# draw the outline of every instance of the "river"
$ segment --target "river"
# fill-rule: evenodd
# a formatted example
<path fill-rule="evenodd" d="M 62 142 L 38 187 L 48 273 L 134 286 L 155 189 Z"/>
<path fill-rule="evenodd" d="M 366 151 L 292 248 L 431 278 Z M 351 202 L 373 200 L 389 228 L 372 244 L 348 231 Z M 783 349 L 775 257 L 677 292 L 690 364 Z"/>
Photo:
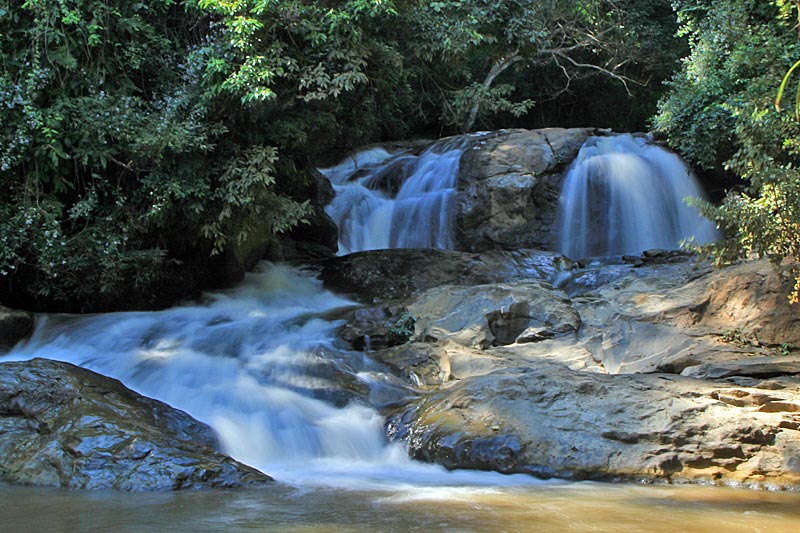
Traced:
<path fill-rule="evenodd" d="M 0 486 L 2 531 L 38 531 L 61 532 L 223 531 L 352 532 L 378 531 L 519 532 L 610 532 L 618 533 L 699 532 L 728 532 L 796 533 L 800 524 L 800 493 L 779 493 L 714 487 L 617 485 L 593 483 L 547 483 L 525 488 L 440 487 L 436 488 L 403 487 L 392 490 L 348 490 L 283 486 L 261 490 L 155 493 L 122 493 L 110 491 L 73 492 L 57 489 Z"/>

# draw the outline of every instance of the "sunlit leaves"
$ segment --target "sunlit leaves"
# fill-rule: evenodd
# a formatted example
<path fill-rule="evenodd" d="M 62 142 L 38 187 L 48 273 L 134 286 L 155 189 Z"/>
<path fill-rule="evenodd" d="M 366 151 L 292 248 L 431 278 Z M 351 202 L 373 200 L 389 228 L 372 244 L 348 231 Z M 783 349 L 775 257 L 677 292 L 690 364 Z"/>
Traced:
<path fill-rule="evenodd" d="M 722 166 L 743 178 L 740 191 L 731 191 L 719 207 L 703 204 L 702 212 L 724 230 L 726 237 L 722 242 L 706 247 L 720 265 L 755 254 L 768 257 L 779 263 L 785 258 L 796 261 L 800 256 L 800 128 L 797 118 L 798 107 L 794 113 L 780 112 L 779 103 L 795 69 L 800 63 L 793 63 L 800 54 L 796 31 L 797 5 L 782 0 L 755 2 L 684 0 L 678 3 L 684 32 L 691 37 L 692 53 L 673 82 L 668 98 L 664 101 L 656 124 L 675 146 L 695 161 L 708 168 Z M 796 302 L 800 286 L 800 269 L 794 266 L 795 286 L 790 298 Z"/>

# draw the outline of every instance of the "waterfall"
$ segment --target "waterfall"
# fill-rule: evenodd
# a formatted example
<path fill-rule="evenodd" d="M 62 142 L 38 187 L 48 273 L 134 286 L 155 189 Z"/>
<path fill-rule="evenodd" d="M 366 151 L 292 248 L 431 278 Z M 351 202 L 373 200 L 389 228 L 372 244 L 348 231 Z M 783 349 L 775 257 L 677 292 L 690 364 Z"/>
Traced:
<path fill-rule="evenodd" d="M 344 461 L 386 461 L 393 452 L 385 443 L 381 418 L 374 410 L 356 402 L 341 408 L 322 399 L 339 390 L 336 381 L 372 371 L 376 365 L 359 353 L 336 350 L 333 331 L 340 323 L 324 320 L 319 316 L 353 304 L 322 289 L 318 280 L 285 266 L 268 266 L 264 272 L 249 275 L 242 286 L 226 293 L 210 295 L 208 304 L 178 307 L 158 312 L 133 312 L 92 315 L 55 315 L 44 317 L 30 341 L 14 350 L 6 360 L 40 357 L 70 362 L 118 379 L 144 395 L 160 399 L 213 426 L 226 452 L 239 460 L 279 477 L 296 464 L 305 464 L 320 458 Z"/>
<path fill-rule="evenodd" d="M 394 248 L 430 248 L 453 249 L 455 244 L 453 234 L 456 204 L 456 186 L 460 158 L 470 140 L 466 136 L 437 142 L 418 155 L 407 152 L 390 153 L 382 148 L 374 148 L 349 157 L 336 166 L 321 170 L 332 182 L 336 196 L 326 210 L 339 228 L 339 253 L 343 255 L 362 250 Z"/>
<path fill-rule="evenodd" d="M 561 193 L 560 240 L 560 252 L 574 258 L 631 254 L 638 254 L 647 249 L 658 248 L 677 249 L 685 238 L 700 244 L 715 241 L 719 236 L 713 224 L 699 215 L 694 207 L 686 205 L 684 199 L 690 197 L 702 198 L 703 194 L 693 174 L 678 156 L 639 137 L 625 134 L 608 137 L 592 137 L 585 142 L 565 179 Z"/>
<path fill-rule="evenodd" d="M 248 274 L 243 285 L 226 292 L 208 295 L 204 303 L 151 312 L 127 312 L 90 315 L 40 315 L 33 336 L 0 360 L 5 361 L 45 358 L 69 362 L 119 380 L 137 392 L 165 402 L 212 426 L 225 453 L 282 481 L 301 486 L 331 486 L 352 488 L 463 483 L 483 485 L 532 484 L 532 479 L 468 472 L 449 473 L 442 467 L 411 461 L 404 446 L 386 442 L 382 417 L 372 406 L 373 400 L 394 401 L 408 394 L 404 386 L 365 354 L 337 348 L 335 331 L 343 322 L 330 319 L 355 305 L 325 290 L 311 274 L 289 266 L 263 264 L 260 272 Z"/>

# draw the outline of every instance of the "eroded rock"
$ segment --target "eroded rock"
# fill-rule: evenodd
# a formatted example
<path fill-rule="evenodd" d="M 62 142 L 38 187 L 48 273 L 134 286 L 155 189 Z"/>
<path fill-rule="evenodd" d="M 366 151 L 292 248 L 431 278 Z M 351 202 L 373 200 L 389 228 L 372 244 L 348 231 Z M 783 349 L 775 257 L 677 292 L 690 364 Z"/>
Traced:
<path fill-rule="evenodd" d="M 467 346 L 479 348 L 537 341 L 576 331 L 580 325 L 580 317 L 564 294 L 554 289 L 549 283 L 533 280 L 531 281 L 465 287 L 455 286 L 443 286 L 431 289 L 420 295 L 408 307 L 408 311 L 416 320 L 414 338 L 421 339 L 449 340 Z"/>
<path fill-rule="evenodd" d="M 800 417 L 795 410 L 783 407 L 796 404 L 800 397 L 800 381 L 790 387 L 769 393 L 769 399 L 739 405 L 719 400 L 736 394 L 740 397 L 763 395 L 763 391 L 733 387 L 721 390 L 716 382 L 661 375 L 610 375 L 572 371 L 560 364 L 540 362 L 533 366 L 509 368 L 469 378 L 416 400 L 390 418 L 387 427 L 391 438 L 407 442 L 414 458 L 440 463 L 449 468 L 472 468 L 572 479 L 714 482 L 769 487 L 800 487 L 800 431 L 794 429 Z"/>
<path fill-rule="evenodd" d="M 576 156 L 582 144 L 589 136 L 609 133 L 591 128 L 548 128 L 537 130 L 506 130 L 481 139 L 469 150 L 462 155 L 458 183 L 457 248 L 462 250 L 481 251 L 492 249 L 512 249 L 531 248 L 552 249 L 556 239 L 560 189 L 566 167 Z"/>
<path fill-rule="evenodd" d="M 131 491 L 260 486 L 272 481 L 270 477 L 217 451 L 217 441 L 210 427 L 161 402 L 144 397 L 128 389 L 118 381 L 70 364 L 41 359 L 0 364 L 0 481 L 28 485 L 59 486 L 75 489 L 100 489 L 109 488 Z"/>

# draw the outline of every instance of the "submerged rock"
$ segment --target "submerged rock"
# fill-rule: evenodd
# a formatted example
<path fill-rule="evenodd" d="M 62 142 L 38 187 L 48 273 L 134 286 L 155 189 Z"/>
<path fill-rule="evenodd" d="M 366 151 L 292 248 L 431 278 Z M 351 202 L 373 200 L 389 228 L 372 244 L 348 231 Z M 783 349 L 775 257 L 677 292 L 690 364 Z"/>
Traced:
<path fill-rule="evenodd" d="M 41 359 L 0 364 L 0 481 L 29 485 L 60 486 L 75 489 L 100 489 L 109 488 L 132 491 L 259 486 L 271 481 L 270 477 L 217 451 L 217 441 L 210 427 L 161 402 L 144 397 L 128 389 L 118 381 L 70 364 Z"/>

